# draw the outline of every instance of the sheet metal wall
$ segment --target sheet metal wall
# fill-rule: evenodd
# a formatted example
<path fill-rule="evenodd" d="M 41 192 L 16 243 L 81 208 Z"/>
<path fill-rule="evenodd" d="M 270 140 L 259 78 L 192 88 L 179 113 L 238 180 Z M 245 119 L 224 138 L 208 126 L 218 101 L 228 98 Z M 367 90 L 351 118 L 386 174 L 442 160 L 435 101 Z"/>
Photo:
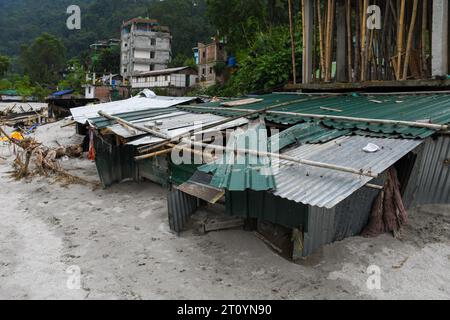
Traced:
<path fill-rule="evenodd" d="M 118 145 L 112 136 L 96 136 L 94 138 L 94 142 L 96 154 L 96 164 L 98 173 L 103 187 L 107 188 L 126 179 L 132 179 L 138 181 L 144 178 L 161 185 L 167 188 L 169 180 L 169 167 L 167 158 L 162 156 L 137 162 L 134 159 L 138 152 L 135 146 L 127 145 Z"/>
<path fill-rule="evenodd" d="M 324 245 L 350 237 L 359 235 L 367 224 L 369 219 L 370 214 L 373 203 L 380 191 L 367 188 L 362 188 L 356 192 L 337 206 L 331 209 L 309 206 L 308 221 L 308 229 L 304 237 L 304 246 L 303 255 L 307 256 L 312 254 Z M 384 181 L 384 177 L 374 181 L 375 184 L 383 185 Z"/>
<path fill-rule="evenodd" d="M 139 177 L 147 179 L 164 187 L 168 187 L 169 183 L 168 179 L 169 177 L 169 165 L 168 161 L 167 156 L 158 156 L 153 158 L 137 162 L 138 172 Z"/>
<path fill-rule="evenodd" d="M 440 136 L 435 139 L 428 139 L 425 144 L 421 159 L 419 163 L 419 169 L 416 182 L 414 185 L 413 200 L 413 205 L 434 204 L 443 204 L 450 203 L 450 166 L 448 160 L 450 160 L 450 136 Z"/>
<path fill-rule="evenodd" d="M 125 145 L 117 145 L 113 139 L 106 137 L 100 137 L 96 135 L 94 138 L 94 142 L 96 154 L 96 167 L 103 187 L 108 187 L 115 183 L 121 182 L 125 179 L 132 179 L 136 181 L 139 179 L 137 167 L 134 157 L 136 155 L 136 151 L 134 147 Z"/>
<path fill-rule="evenodd" d="M 168 205 L 168 212 L 170 229 L 178 233 L 184 230 L 188 221 L 190 217 L 198 207 L 198 199 L 194 197 L 180 191 L 174 188 L 169 192 L 167 197 Z"/>
<path fill-rule="evenodd" d="M 241 192 L 226 192 L 226 214 L 233 216 L 238 216 L 244 218 L 256 218 L 264 220 L 290 228 L 297 228 L 301 226 L 307 229 L 308 210 L 307 206 L 293 201 L 286 200 L 264 191 L 260 192 L 249 190 Z"/>

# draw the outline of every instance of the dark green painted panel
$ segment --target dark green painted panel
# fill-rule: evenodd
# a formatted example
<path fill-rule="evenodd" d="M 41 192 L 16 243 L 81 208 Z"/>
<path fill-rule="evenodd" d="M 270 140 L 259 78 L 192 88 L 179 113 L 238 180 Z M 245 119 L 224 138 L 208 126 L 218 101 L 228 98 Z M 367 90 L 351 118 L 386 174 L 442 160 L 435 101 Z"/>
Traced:
<path fill-rule="evenodd" d="M 302 226 L 307 233 L 308 206 L 298 203 L 277 197 L 268 192 L 247 190 L 242 192 L 226 192 L 226 211 L 228 215 L 241 217 L 244 218 L 255 218 L 267 221 L 290 228 L 297 228 Z"/>

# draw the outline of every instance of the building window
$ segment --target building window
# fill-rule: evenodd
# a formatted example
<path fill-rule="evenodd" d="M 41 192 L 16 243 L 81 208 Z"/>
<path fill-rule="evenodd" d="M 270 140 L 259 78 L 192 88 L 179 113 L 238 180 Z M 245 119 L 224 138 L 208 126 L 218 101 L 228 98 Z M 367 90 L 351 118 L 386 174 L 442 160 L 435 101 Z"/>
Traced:
<path fill-rule="evenodd" d="M 156 39 L 152 38 L 151 41 L 151 45 L 154 46 L 156 45 Z"/>
<path fill-rule="evenodd" d="M 213 72 L 213 68 L 211 66 L 209 72 L 211 75 Z"/>
<path fill-rule="evenodd" d="M 152 51 L 150 53 L 150 58 L 153 59 L 155 58 L 155 53 L 156 52 Z"/>
<path fill-rule="evenodd" d="M 205 49 L 202 53 L 202 57 L 205 58 L 206 58 L 206 51 Z"/>
<path fill-rule="evenodd" d="M 125 73 L 127 73 L 127 68 L 124 68 L 123 71 Z"/>
<path fill-rule="evenodd" d="M 206 74 L 206 70 L 204 67 L 202 70 L 202 74 L 205 75 Z"/>
<path fill-rule="evenodd" d="M 154 71 L 155 69 L 155 65 L 151 64 L 150 67 L 150 71 Z"/>
<path fill-rule="evenodd" d="M 165 77 L 165 81 L 168 81 L 169 80 L 169 76 L 166 75 Z"/>

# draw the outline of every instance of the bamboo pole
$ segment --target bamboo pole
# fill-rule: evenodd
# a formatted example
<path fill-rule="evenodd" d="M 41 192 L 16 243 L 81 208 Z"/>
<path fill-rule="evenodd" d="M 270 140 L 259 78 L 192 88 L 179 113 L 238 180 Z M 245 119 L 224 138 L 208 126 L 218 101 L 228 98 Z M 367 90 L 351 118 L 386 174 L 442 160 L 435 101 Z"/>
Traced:
<path fill-rule="evenodd" d="M 423 0 L 422 20 L 421 37 L 421 47 L 422 69 L 422 77 L 426 77 L 427 75 L 427 69 L 428 71 L 426 53 L 427 41 L 426 37 L 428 20 L 428 0 Z"/>
<path fill-rule="evenodd" d="M 397 80 L 398 80 L 402 79 L 401 68 L 402 64 L 403 42 L 405 11 L 405 0 L 400 0 L 401 2 L 400 12 L 399 17 L 398 24 L 397 45 L 397 65 L 396 76 Z"/>
<path fill-rule="evenodd" d="M 409 31 L 407 42 L 407 46 L 403 71 L 403 75 L 402 80 L 407 80 L 408 71 L 410 62 L 411 51 L 413 38 L 414 34 L 415 25 L 416 25 L 417 14 L 418 4 L 418 0 L 414 0 L 413 7 L 412 16 Z"/>
<path fill-rule="evenodd" d="M 346 0 L 345 3 L 346 8 L 347 40 L 347 66 L 348 78 L 349 82 L 352 82 L 353 78 L 352 73 L 353 73 L 352 68 L 352 45 L 353 43 L 352 36 L 351 9 L 351 2 L 350 0 Z"/>
<path fill-rule="evenodd" d="M 292 64 L 293 82 L 294 86 L 297 82 L 296 67 L 296 50 L 295 46 L 294 27 L 292 9 L 292 0 L 288 0 L 289 12 L 290 35 L 291 38 Z M 303 43 L 305 43 L 305 35 L 303 35 Z M 304 45 L 303 48 L 305 47 Z"/>
<path fill-rule="evenodd" d="M 357 169 L 336 165 L 330 164 L 309 160 L 304 159 L 300 159 L 280 154 L 262 151 L 247 149 L 233 148 L 216 145 L 207 144 L 199 142 L 195 142 L 185 138 L 181 142 L 195 147 L 210 148 L 212 147 L 217 150 L 224 151 L 230 151 L 239 154 L 249 154 L 258 156 L 262 156 L 274 158 L 305 165 L 338 171 L 355 174 L 357 175 L 370 177 L 376 178 L 379 176 L 377 174 L 373 173 L 369 170 Z M 149 155 L 139 156 L 134 159 L 139 161 L 147 159 Z"/>
<path fill-rule="evenodd" d="M 355 16 L 355 43 L 354 64 L 354 81 L 358 81 L 360 78 L 360 68 L 361 52 L 360 54 L 361 47 L 360 43 L 361 37 L 360 33 L 361 33 L 360 29 L 361 25 L 360 18 L 360 12 L 362 4 L 362 0 L 356 0 L 355 13 L 354 18 Z"/>
<path fill-rule="evenodd" d="M 434 124 L 418 122 L 398 120 L 383 119 L 363 118 L 343 116 L 329 115 L 312 114 L 304 113 L 288 112 L 280 111 L 266 111 L 267 114 L 283 115 L 288 116 L 295 116 L 307 118 L 311 118 L 323 120 L 337 120 L 357 122 L 372 123 L 382 124 L 397 125 L 401 125 L 410 127 L 425 128 L 435 130 L 440 130 L 444 131 L 449 129 L 450 127 L 449 125 Z M 248 112 L 248 109 L 229 108 L 225 108 L 193 107 L 186 107 L 188 108 L 215 111 L 225 111 Z"/>
<path fill-rule="evenodd" d="M 205 126 L 202 130 L 206 130 L 240 119 L 244 117 L 250 117 L 262 113 L 266 112 L 273 109 L 290 105 L 307 101 L 326 98 L 326 96 L 321 96 L 319 97 L 311 97 L 304 99 L 299 99 L 277 104 L 263 109 L 257 110 L 248 110 L 245 114 L 222 120 Z M 164 141 L 158 144 L 140 147 L 139 149 L 140 153 L 152 151 L 162 147 L 172 142 L 176 142 L 185 137 L 191 135 L 197 130 L 192 128 L 192 130 L 174 137 L 165 139 Z M 233 108 L 223 108 L 223 110 L 230 110 Z"/>
<path fill-rule="evenodd" d="M 366 42 L 367 34 L 367 20 L 366 22 L 368 4 L 368 0 L 364 0 L 362 9 L 361 22 L 361 81 L 365 81 L 366 79 L 367 57 L 367 52 L 366 54 L 367 48 Z"/>
<path fill-rule="evenodd" d="M 325 70 L 325 66 L 324 47 L 324 42 L 323 25 L 321 9 L 321 5 L 320 0 L 317 0 L 317 11 L 318 19 L 319 37 L 320 57 L 320 64 L 321 72 L 320 77 L 322 80 L 322 72 L 323 74 Z"/>
<path fill-rule="evenodd" d="M 333 26 L 332 17 L 334 16 L 332 13 L 334 0 L 328 0 L 327 12 L 326 29 L 326 33 L 325 54 L 325 82 L 330 82 L 331 80 L 331 59 L 332 53 L 331 55 L 332 47 L 331 49 L 332 37 L 332 30 Z"/>
<path fill-rule="evenodd" d="M 167 135 L 162 133 L 142 126 L 140 126 L 124 120 L 118 117 L 113 116 L 106 113 L 102 111 L 99 111 L 98 114 L 103 117 L 107 119 L 115 121 L 118 123 L 140 131 L 148 133 L 163 139 L 170 139 L 170 136 Z"/>
<path fill-rule="evenodd" d="M 302 53 L 302 61 L 303 65 L 302 72 L 302 77 L 304 84 L 307 77 L 307 76 L 305 72 L 307 68 L 303 67 L 307 64 L 307 46 L 308 48 L 307 41 L 307 36 L 305 31 L 306 29 L 306 23 L 305 0 L 301 0 L 301 4 L 302 24 L 302 44 L 303 48 Z"/>

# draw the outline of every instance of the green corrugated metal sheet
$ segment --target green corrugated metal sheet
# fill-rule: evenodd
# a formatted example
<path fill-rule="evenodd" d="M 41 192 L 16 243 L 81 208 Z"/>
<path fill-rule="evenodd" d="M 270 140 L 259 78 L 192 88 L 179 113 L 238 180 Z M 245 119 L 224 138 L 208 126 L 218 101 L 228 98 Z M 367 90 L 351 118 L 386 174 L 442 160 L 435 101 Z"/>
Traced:
<path fill-rule="evenodd" d="M 314 99 L 278 108 L 271 111 L 279 111 L 325 115 L 332 115 L 363 118 L 414 121 L 429 120 L 436 124 L 445 124 L 450 123 L 450 94 L 429 94 L 427 95 L 377 95 L 373 97 L 364 95 L 345 95 L 331 96 L 320 99 Z M 407 138 L 425 138 L 433 134 L 434 130 L 394 125 L 384 125 L 344 121 L 325 120 L 321 122 L 330 128 L 350 130 L 360 130 L 375 133 L 379 133 L 385 137 L 395 135 Z M 301 99 L 303 95 L 293 94 L 275 94 L 258 96 L 264 101 L 239 107 L 243 109 L 259 110 L 280 103 Z M 266 120 L 276 123 L 289 125 L 314 120 L 310 118 L 286 115 L 266 114 Z M 242 113 L 230 110 L 220 111 L 216 110 L 194 109 L 190 107 L 185 109 L 193 112 L 208 113 L 231 117 Z M 220 102 L 201 105 L 203 107 L 221 107 Z M 341 112 L 328 110 L 329 108 L 341 110 Z"/>
<path fill-rule="evenodd" d="M 180 185 L 188 181 L 194 174 L 198 169 L 200 165 L 190 164 L 185 164 L 177 165 L 175 164 L 171 161 L 169 161 L 170 176 L 169 177 L 170 182 L 176 185 Z"/>
<path fill-rule="evenodd" d="M 324 143 L 340 137 L 350 133 L 350 130 L 343 130 L 331 129 L 324 126 L 317 122 L 308 122 L 304 123 L 298 124 L 287 129 L 278 134 L 271 137 L 270 140 L 278 139 L 279 147 L 279 151 L 286 147 L 292 144 L 296 143 L 300 144 L 307 143 L 315 144 L 316 143 Z M 275 152 L 278 150 L 273 150 L 271 151 Z"/>
<path fill-rule="evenodd" d="M 132 112 L 123 113 L 119 114 L 114 114 L 114 116 L 130 122 L 133 121 L 151 118 L 154 117 L 172 113 L 178 111 L 180 111 L 175 108 L 157 108 L 153 109 L 149 109 Z M 108 120 L 102 117 L 97 117 L 90 120 L 97 129 L 102 129 L 114 124 L 116 121 Z"/>
<path fill-rule="evenodd" d="M 299 228 L 301 225 L 307 233 L 308 210 L 308 206 L 298 203 L 277 197 L 270 193 L 247 190 L 248 191 L 236 192 L 226 192 L 226 213 L 232 216 L 236 216 L 244 218 L 256 218 L 284 226 L 290 228 Z"/>
<path fill-rule="evenodd" d="M 213 174 L 211 185 L 217 188 L 232 191 L 244 191 L 248 189 L 259 191 L 271 190 L 276 189 L 275 179 L 272 171 L 270 158 L 257 156 L 252 154 L 241 154 L 237 157 L 234 152 L 226 152 L 225 150 L 223 157 L 214 163 L 204 165 L 199 168 L 200 171 Z M 267 131 L 264 125 L 261 123 L 250 128 L 246 131 L 232 136 L 227 146 L 233 149 L 245 149 L 267 151 L 268 147 Z M 258 145 L 254 146 L 249 142 L 257 141 Z M 257 140 L 251 138 L 257 137 Z"/>

